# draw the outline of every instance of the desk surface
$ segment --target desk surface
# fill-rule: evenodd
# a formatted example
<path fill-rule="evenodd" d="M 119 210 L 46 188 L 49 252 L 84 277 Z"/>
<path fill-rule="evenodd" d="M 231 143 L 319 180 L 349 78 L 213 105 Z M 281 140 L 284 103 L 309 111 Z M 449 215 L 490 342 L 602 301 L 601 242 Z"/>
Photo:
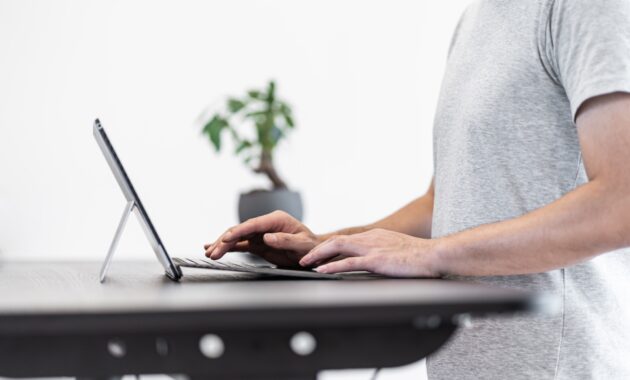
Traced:
<path fill-rule="evenodd" d="M 75 329 L 90 323 L 88 316 L 111 315 L 142 315 L 140 325 L 148 327 L 146 314 L 161 315 L 176 313 L 213 315 L 210 319 L 204 317 L 204 324 L 229 325 L 245 322 L 263 325 L 277 323 L 279 312 L 283 312 L 285 323 L 327 323 L 334 321 L 372 322 L 390 320 L 408 321 L 412 318 L 430 315 L 450 316 L 465 313 L 475 315 L 490 313 L 529 311 L 544 306 L 539 296 L 507 290 L 441 280 L 382 280 L 350 281 L 272 280 L 254 279 L 250 276 L 228 272 L 187 269 L 181 282 L 175 283 L 163 276 L 160 266 L 154 262 L 128 262 L 120 261 L 112 264 L 110 276 L 105 284 L 99 283 L 97 278 L 99 266 L 98 262 L 0 262 L 0 331 L 11 331 L 27 324 L 30 317 L 38 329 L 45 329 L 51 318 L 42 324 L 37 319 L 41 316 L 81 316 L 68 325 Z M 155 328 L 169 319 L 155 319 Z"/>
<path fill-rule="evenodd" d="M 119 262 L 112 264 L 108 281 L 102 285 L 98 281 L 99 264 L 95 262 L 0 262 L 0 376 L 19 377 L 70 376 L 99 377 L 124 374 L 183 373 L 193 377 L 284 379 L 313 379 L 320 369 L 387 367 L 408 364 L 434 352 L 450 338 L 464 316 L 529 311 L 546 307 L 538 295 L 441 280 L 374 280 L 356 281 L 253 279 L 251 275 L 219 271 L 185 269 L 185 275 L 180 284 L 167 280 L 156 262 Z M 208 357 L 201 348 L 208 333 L 223 342 L 220 357 Z M 301 331 L 310 335 L 315 350 L 302 355 L 292 344 Z"/>

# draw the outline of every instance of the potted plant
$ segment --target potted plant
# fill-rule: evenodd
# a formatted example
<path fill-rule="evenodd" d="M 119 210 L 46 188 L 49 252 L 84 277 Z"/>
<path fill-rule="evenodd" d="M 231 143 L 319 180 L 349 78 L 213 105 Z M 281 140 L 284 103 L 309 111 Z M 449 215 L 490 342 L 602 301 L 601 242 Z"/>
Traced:
<path fill-rule="evenodd" d="M 225 109 L 213 115 L 203 128 L 203 134 L 208 137 L 216 152 L 220 152 L 222 145 L 222 135 L 227 131 L 235 144 L 235 154 L 242 157 L 245 165 L 258 174 L 265 175 L 271 183 L 271 189 L 257 189 L 240 195 L 238 209 L 239 218 L 241 222 L 276 210 L 283 210 L 301 221 L 303 212 L 300 194 L 289 189 L 286 183 L 279 174 L 274 164 L 274 152 L 279 143 L 295 126 L 291 108 L 287 103 L 276 96 L 276 86 L 274 81 L 270 81 L 265 90 L 249 90 L 245 96 L 237 98 L 233 97 L 228 98 Z M 253 128 L 251 135 L 244 134 L 243 129 Z"/>

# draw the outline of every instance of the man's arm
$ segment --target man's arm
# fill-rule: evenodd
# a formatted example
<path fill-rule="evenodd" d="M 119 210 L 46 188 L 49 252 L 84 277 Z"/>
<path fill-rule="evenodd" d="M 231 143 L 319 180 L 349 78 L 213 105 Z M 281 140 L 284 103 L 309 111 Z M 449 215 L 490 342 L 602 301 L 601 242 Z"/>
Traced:
<path fill-rule="evenodd" d="M 592 99 L 585 103 L 578 114 L 576 122 L 586 170 L 590 181 L 552 203 L 519 218 L 481 226 L 435 240 L 427 240 L 401 236 L 377 230 L 351 236 L 334 238 L 317 247 L 301 260 L 301 265 L 309 265 L 326 259 L 333 252 L 353 257 L 321 266 L 317 270 L 327 273 L 364 269 L 391 275 L 415 275 L 434 276 L 449 274 L 474 276 L 523 274 L 541 272 L 572 265 L 609 251 L 630 246 L 630 94 L 618 93 Z M 385 245 L 398 245 L 393 249 Z"/>
<path fill-rule="evenodd" d="M 273 263 L 284 266 L 297 266 L 300 259 L 315 247 L 333 236 L 357 234 L 375 229 L 385 229 L 415 236 L 426 238 L 430 237 L 433 206 L 433 190 L 433 180 L 425 195 L 415 200 L 391 215 L 373 224 L 360 227 L 349 228 L 329 234 L 316 235 L 304 225 L 286 213 L 278 211 L 252 219 L 230 228 L 213 243 L 204 245 L 205 255 L 213 259 L 219 259 L 226 253 L 230 251 L 242 251 L 254 253 Z"/>
<path fill-rule="evenodd" d="M 432 180 L 427 192 L 422 196 L 417 198 L 390 215 L 372 224 L 359 227 L 353 227 L 326 234 L 319 235 L 322 242 L 335 235 L 350 235 L 368 231 L 377 228 L 398 232 L 417 237 L 427 239 L 431 237 L 432 216 L 433 212 L 434 192 L 434 181 Z"/>
<path fill-rule="evenodd" d="M 470 275 L 514 274 L 540 272 L 572 265 L 602 253 L 630 245 L 630 94 L 614 94 L 593 99 L 585 104 L 577 118 L 577 127 L 586 170 L 590 181 L 553 203 L 519 218 L 504 222 L 483 226 L 445 239 L 437 266 L 440 272 Z"/>

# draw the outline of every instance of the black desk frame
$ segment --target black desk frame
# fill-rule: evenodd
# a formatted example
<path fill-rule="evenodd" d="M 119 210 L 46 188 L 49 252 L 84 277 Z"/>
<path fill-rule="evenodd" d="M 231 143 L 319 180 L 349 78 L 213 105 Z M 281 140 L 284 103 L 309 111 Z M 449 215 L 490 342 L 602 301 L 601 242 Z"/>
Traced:
<path fill-rule="evenodd" d="M 13 335 L 4 334 L 0 339 L 0 352 L 15 352 L 9 356 L 0 356 L 1 375 L 11 377 L 68 376 L 93 379 L 106 379 L 128 374 L 182 374 L 194 379 L 208 378 L 217 379 L 314 379 L 321 369 L 392 367 L 404 365 L 426 356 L 441 346 L 455 330 L 456 326 L 451 321 L 439 322 L 434 315 L 433 319 L 398 325 L 326 326 L 291 328 L 261 328 L 248 330 L 229 328 L 203 328 L 198 325 L 171 331 L 155 330 L 150 327 L 141 331 L 131 331 L 123 326 L 96 334 L 90 332 L 66 334 L 62 329 L 57 333 L 32 334 L 17 332 Z M 223 340 L 226 349 L 220 358 L 207 358 L 199 349 L 200 338 L 209 333 L 215 334 Z M 315 338 L 317 347 L 310 355 L 295 354 L 290 345 L 291 338 L 298 332 L 308 332 Z M 125 355 L 112 355 L 110 344 L 121 345 Z M 170 318 L 166 313 L 162 318 Z M 201 319 L 202 315 L 192 316 Z"/>

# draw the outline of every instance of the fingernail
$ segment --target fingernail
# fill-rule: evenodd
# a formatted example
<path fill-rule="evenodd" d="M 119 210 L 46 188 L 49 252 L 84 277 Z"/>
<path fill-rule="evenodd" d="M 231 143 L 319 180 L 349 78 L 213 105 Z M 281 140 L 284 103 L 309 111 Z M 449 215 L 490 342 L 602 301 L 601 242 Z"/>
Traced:
<path fill-rule="evenodd" d="M 322 265 L 324 266 L 320 266 L 316 268 L 314 268 L 314 272 L 315 271 L 319 273 L 326 273 L 326 265 Z"/>
<path fill-rule="evenodd" d="M 265 234 L 265 236 L 264 236 L 268 242 L 274 243 L 277 242 L 278 239 L 276 238 L 278 237 L 273 234 Z"/>

